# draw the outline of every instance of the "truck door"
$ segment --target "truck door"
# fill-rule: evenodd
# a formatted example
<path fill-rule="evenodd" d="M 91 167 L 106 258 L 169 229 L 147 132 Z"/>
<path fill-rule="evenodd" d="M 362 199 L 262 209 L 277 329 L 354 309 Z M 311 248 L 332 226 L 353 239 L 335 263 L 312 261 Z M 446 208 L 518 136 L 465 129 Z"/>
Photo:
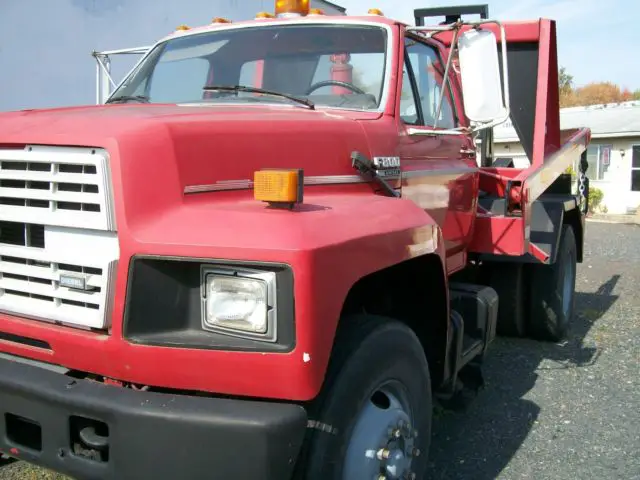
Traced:
<path fill-rule="evenodd" d="M 408 35 L 405 39 L 405 53 L 399 117 L 399 152 L 402 168 L 402 196 L 412 200 L 431 215 L 442 229 L 447 255 L 447 270 L 452 272 L 462 268 L 466 262 L 466 246 L 470 240 L 476 206 L 476 188 L 478 177 L 474 143 L 470 136 L 465 134 L 453 135 L 426 134 L 438 130 L 454 128 L 459 125 L 458 112 L 448 83 L 437 121 L 438 106 L 442 89 L 446 59 L 441 58 L 435 47 L 418 38 Z"/>

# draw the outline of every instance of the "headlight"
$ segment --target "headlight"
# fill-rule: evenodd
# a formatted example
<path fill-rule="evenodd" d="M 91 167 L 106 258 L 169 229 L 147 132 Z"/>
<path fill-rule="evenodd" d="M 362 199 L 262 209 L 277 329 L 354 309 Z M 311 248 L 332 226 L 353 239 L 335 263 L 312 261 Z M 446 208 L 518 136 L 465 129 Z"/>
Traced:
<path fill-rule="evenodd" d="M 204 291 L 203 306 L 203 326 L 205 330 L 225 331 L 230 334 L 265 337 L 265 340 L 275 339 L 275 273 L 238 270 L 231 270 L 227 271 L 219 269 L 211 270 L 204 269 L 203 274 Z"/>

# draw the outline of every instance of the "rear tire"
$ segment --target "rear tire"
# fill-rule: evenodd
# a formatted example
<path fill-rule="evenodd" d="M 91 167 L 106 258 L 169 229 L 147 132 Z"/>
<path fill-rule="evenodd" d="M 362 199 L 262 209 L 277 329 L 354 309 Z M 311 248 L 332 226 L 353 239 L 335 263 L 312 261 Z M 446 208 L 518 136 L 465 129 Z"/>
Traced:
<path fill-rule="evenodd" d="M 574 314 L 577 255 L 575 235 L 572 226 L 564 225 L 562 230 L 556 262 L 550 265 L 533 265 L 530 272 L 532 290 L 531 299 L 531 315 L 529 323 L 529 333 L 532 338 L 539 340 L 557 342 L 565 337 Z"/>
<path fill-rule="evenodd" d="M 415 478 L 422 479 L 426 470 L 431 431 L 432 401 L 429 371 L 426 356 L 419 340 L 411 329 L 398 321 L 369 315 L 361 315 L 344 319 L 337 337 L 323 391 L 309 410 L 310 427 L 302 456 L 297 466 L 298 478 L 309 480 L 371 480 L 383 473 L 394 471 L 388 478 L 403 478 L 403 474 L 415 473 Z"/>
<path fill-rule="evenodd" d="M 527 319 L 526 315 L 527 293 L 526 277 L 523 264 L 507 262 L 502 263 L 498 262 L 483 266 L 488 276 L 487 285 L 493 288 L 498 293 L 499 301 L 496 333 L 501 336 L 520 338 L 526 336 L 526 329 Z"/>

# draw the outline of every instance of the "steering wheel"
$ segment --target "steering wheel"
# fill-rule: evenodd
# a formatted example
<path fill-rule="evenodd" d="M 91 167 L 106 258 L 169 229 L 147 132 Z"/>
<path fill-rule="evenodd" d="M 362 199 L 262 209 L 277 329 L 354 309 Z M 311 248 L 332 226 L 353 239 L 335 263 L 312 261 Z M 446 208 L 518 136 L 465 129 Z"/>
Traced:
<path fill-rule="evenodd" d="M 320 88 L 328 86 L 338 86 L 346 88 L 358 94 L 363 94 L 361 95 L 367 94 L 363 90 L 356 86 L 350 83 L 345 82 L 336 80 L 328 80 L 324 81 L 320 81 L 310 86 L 305 95 L 310 95 L 314 91 Z"/>

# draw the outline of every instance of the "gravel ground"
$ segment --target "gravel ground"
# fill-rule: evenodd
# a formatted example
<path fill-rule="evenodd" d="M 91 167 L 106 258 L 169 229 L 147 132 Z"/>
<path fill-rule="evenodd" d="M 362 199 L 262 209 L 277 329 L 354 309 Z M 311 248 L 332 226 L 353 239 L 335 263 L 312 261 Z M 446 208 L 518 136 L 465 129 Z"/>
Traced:
<path fill-rule="evenodd" d="M 578 269 L 577 315 L 569 339 L 561 344 L 546 344 L 525 340 L 497 339 L 485 368 L 487 387 L 464 413 L 438 412 L 435 420 L 430 474 L 435 479 L 471 479 L 475 480 L 504 479 L 612 479 L 640 480 L 640 311 L 640 296 L 637 291 L 640 281 L 640 226 L 589 223 L 585 256 L 586 260 Z M 0 469 L 0 480 L 46 479 L 59 480 L 64 478 L 21 463 L 16 463 Z"/>
<path fill-rule="evenodd" d="M 493 347 L 485 369 L 487 387 L 465 413 L 443 412 L 434 424 L 431 476 L 435 479 L 533 479 L 539 480 L 584 479 L 640 479 L 640 294 L 640 226 L 588 223 L 585 262 L 578 266 L 576 318 L 567 341 L 559 345 L 499 338 Z"/>

